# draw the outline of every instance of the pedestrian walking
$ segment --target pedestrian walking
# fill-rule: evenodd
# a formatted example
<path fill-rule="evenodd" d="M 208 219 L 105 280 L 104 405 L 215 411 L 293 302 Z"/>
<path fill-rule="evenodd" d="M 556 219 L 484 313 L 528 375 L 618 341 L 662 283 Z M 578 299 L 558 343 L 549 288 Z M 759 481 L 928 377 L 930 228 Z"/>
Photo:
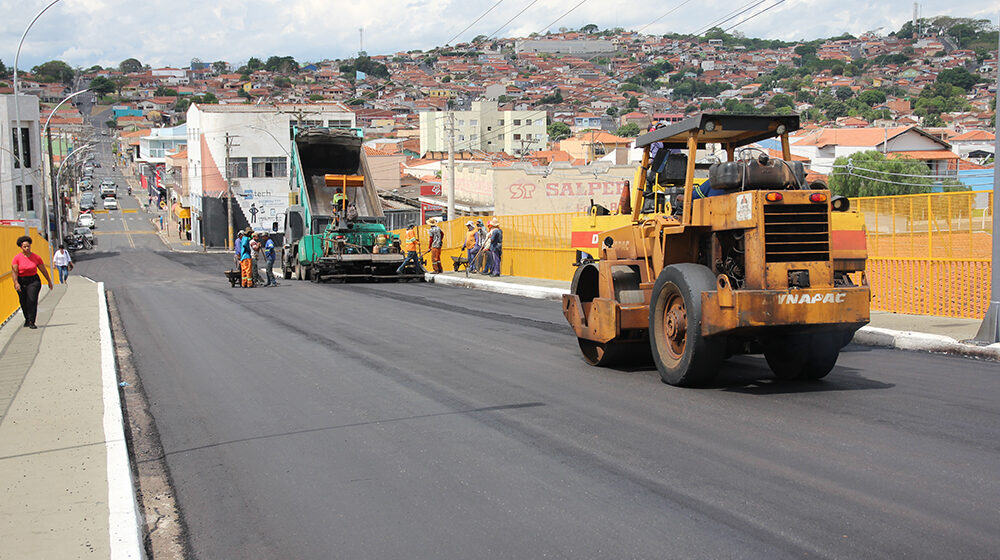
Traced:
<path fill-rule="evenodd" d="M 502 230 L 500 229 L 498 219 L 494 217 L 489 223 L 489 236 L 488 241 L 489 247 L 490 271 L 490 275 L 496 277 L 500 276 L 502 252 Z"/>
<path fill-rule="evenodd" d="M 266 266 L 266 276 L 267 282 L 266 286 L 271 287 L 277 287 L 278 285 L 273 271 L 273 267 L 276 259 L 276 252 L 274 243 L 267 232 L 262 233 L 263 241 L 263 250 Z"/>
<path fill-rule="evenodd" d="M 25 322 L 24 326 L 36 330 L 37 303 L 41 285 L 38 273 L 44 276 L 50 290 L 53 286 L 50 276 L 41 257 L 31 251 L 32 239 L 28 236 L 20 236 L 16 242 L 21 251 L 14 256 L 11 267 L 14 287 L 17 292 L 20 305 Z"/>
<path fill-rule="evenodd" d="M 476 235 L 477 231 L 474 226 L 474 224 L 471 220 L 466 222 L 467 232 L 461 249 L 467 251 L 467 269 L 470 273 L 475 271 L 474 265 L 474 261 L 477 249 Z"/>
<path fill-rule="evenodd" d="M 423 272 L 423 268 L 420 261 L 419 252 L 419 241 L 415 224 L 410 223 L 404 233 L 403 240 L 403 248 L 406 253 L 406 256 L 403 262 L 397 269 L 396 273 L 401 274 L 406 266 L 412 262 Z"/>
<path fill-rule="evenodd" d="M 57 251 L 53 254 L 52 261 L 52 265 L 56 268 L 59 273 L 59 283 L 64 284 L 73 265 L 71 256 L 68 251 L 66 251 L 64 244 L 60 244 Z"/>
<path fill-rule="evenodd" d="M 441 252 L 443 244 L 443 237 L 444 233 L 437 223 L 441 220 L 434 218 L 427 221 L 431 226 L 428 231 L 431 259 L 433 273 L 439 274 L 443 272 L 443 268 L 441 262 Z"/>
<path fill-rule="evenodd" d="M 252 229 L 248 227 L 243 233 L 240 243 L 239 253 L 241 277 L 241 286 L 245 288 L 253 287 L 252 264 L 250 244 L 250 236 Z"/>

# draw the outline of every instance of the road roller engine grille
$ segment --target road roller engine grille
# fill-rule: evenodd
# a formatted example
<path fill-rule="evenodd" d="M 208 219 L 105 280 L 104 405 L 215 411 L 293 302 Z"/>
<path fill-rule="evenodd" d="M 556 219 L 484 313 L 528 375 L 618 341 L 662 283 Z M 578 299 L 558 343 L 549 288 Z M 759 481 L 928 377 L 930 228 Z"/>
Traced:
<path fill-rule="evenodd" d="M 830 240 L 828 210 L 826 204 L 764 204 L 764 215 L 765 261 L 770 263 L 812 261 L 827 261 L 830 257 Z"/>

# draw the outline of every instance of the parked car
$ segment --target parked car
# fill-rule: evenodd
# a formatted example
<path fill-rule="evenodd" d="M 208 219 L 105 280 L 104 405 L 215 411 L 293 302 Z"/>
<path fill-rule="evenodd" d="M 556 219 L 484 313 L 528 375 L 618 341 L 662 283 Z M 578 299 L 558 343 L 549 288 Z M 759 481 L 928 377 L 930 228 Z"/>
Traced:
<path fill-rule="evenodd" d="M 82 226 L 78 226 L 73 230 L 73 234 L 83 237 L 89 240 L 92 244 L 97 242 L 96 241 L 94 234 L 90 227 Z"/>
<path fill-rule="evenodd" d="M 95 207 L 95 203 L 93 198 L 85 198 L 81 200 L 79 206 L 80 212 L 83 213 L 93 211 Z"/>
<path fill-rule="evenodd" d="M 77 222 L 77 227 L 84 227 L 92 229 L 96 227 L 96 221 L 93 215 L 89 213 L 84 213 L 79 216 Z"/>
<path fill-rule="evenodd" d="M 118 204 L 117 200 L 114 196 L 110 196 L 103 200 L 103 205 L 105 209 L 118 209 Z"/>

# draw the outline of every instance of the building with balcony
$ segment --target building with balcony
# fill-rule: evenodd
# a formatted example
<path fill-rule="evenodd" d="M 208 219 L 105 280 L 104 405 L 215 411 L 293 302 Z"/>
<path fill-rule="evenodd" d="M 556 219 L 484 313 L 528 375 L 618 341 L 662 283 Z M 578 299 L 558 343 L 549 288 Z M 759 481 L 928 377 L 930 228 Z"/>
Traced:
<path fill-rule="evenodd" d="M 497 102 L 476 101 L 471 103 L 471 110 L 443 112 L 429 111 L 420 113 L 420 154 L 432 151 L 447 151 L 449 147 L 451 127 L 453 127 L 454 151 L 504 152 L 515 156 L 522 155 L 545 148 L 548 142 L 546 111 L 500 111 Z"/>

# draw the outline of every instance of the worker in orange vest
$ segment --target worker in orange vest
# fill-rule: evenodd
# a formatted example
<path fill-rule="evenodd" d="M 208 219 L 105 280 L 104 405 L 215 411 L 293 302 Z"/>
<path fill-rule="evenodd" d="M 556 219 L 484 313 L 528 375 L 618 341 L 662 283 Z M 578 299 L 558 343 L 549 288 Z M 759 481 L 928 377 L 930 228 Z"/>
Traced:
<path fill-rule="evenodd" d="M 467 231 L 465 240 L 461 248 L 462 249 L 467 251 L 467 267 L 470 272 L 476 272 L 475 261 L 476 254 L 478 251 L 478 245 L 477 238 L 478 231 L 475 227 L 473 222 L 471 220 L 466 222 Z"/>
<path fill-rule="evenodd" d="M 403 262 L 398 268 L 396 273 L 401 274 L 404 268 L 412 262 L 416 265 L 420 272 L 424 272 L 423 268 L 420 261 L 419 253 L 420 249 L 419 240 L 415 224 L 409 223 L 403 237 L 403 248 L 406 252 L 406 256 Z"/>

